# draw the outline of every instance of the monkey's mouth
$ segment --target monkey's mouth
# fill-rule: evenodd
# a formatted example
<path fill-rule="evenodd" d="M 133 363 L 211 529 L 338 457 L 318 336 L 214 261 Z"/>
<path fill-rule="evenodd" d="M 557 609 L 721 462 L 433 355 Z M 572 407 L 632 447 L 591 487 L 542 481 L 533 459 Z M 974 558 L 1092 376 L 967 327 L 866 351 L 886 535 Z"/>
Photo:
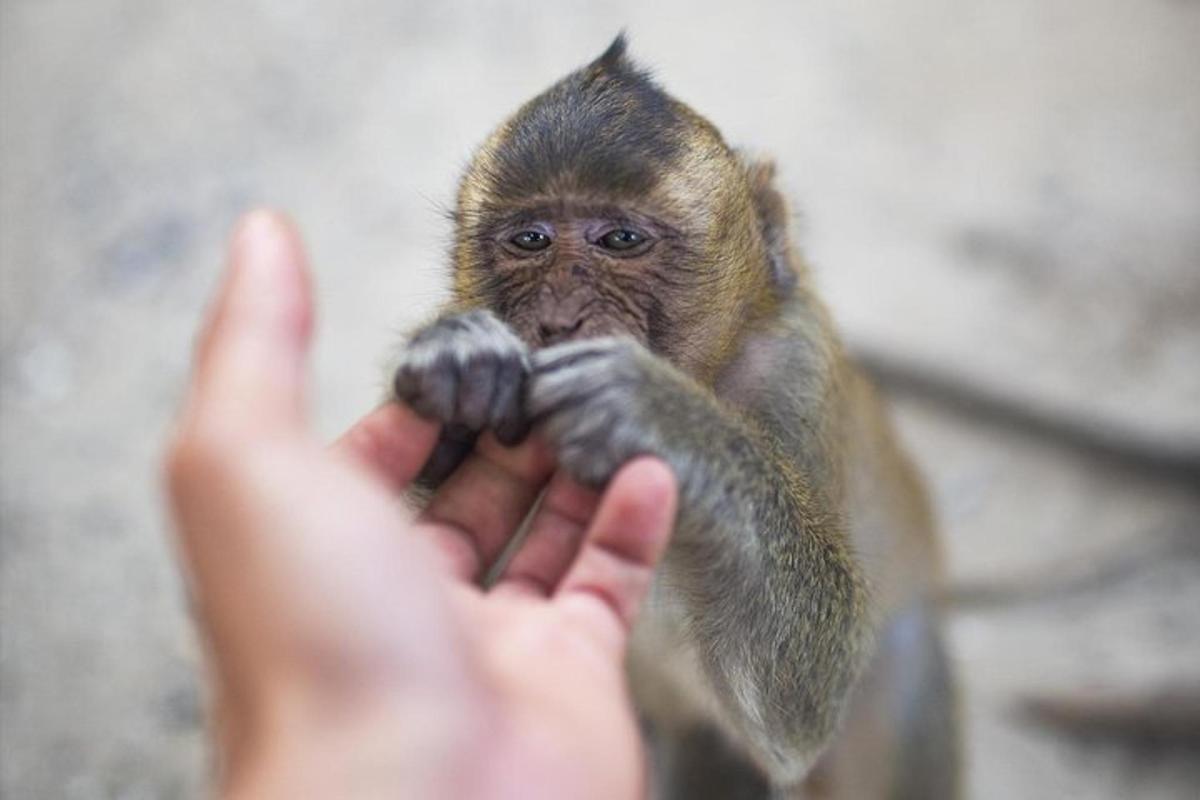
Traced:
<path fill-rule="evenodd" d="M 518 334 L 531 348 L 540 349 L 574 341 L 616 336 L 632 338 L 643 344 L 647 344 L 646 333 L 625 321 L 607 316 L 594 315 L 573 321 L 568 324 L 554 324 L 539 320 L 529 320 L 522 324 L 511 323 Z"/>

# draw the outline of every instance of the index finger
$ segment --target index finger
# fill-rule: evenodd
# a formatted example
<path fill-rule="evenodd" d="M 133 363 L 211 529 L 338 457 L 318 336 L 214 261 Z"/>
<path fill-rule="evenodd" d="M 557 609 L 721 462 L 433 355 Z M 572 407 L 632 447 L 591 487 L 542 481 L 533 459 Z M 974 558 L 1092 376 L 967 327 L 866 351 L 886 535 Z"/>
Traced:
<path fill-rule="evenodd" d="M 539 437 L 531 437 L 517 447 L 510 448 L 500 445 L 491 434 L 484 434 L 477 443 L 475 449 L 438 490 L 419 519 L 422 529 L 429 535 L 446 558 L 451 573 L 460 580 L 474 581 L 483 576 L 496 560 L 530 511 L 554 469 L 553 455 Z"/>
<path fill-rule="evenodd" d="M 486 572 L 521 525 L 554 469 L 553 456 L 543 442 L 534 437 L 513 448 L 500 445 L 490 433 L 478 439 L 475 448 L 439 487 L 418 519 L 418 530 L 433 541 L 452 576 L 463 581 L 476 581 Z M 403 403 L 390 403 L 380 407 L 356 424 L 333 445 L 334 450 L 350 457 L 397 492 L 404 491 L 422 469 L 436 442 L 440 425 L 424 419 Z"/>
<path fill-rule="evenodd" d="M 334 451 L 349 457 L 396 492 L 407 488 L 420 471 L 436 443 L 439 429 L 438 423 L 423 418 L 406 405 L 393 402 L 378 407 L 356 423 L 331 446 Z"/>

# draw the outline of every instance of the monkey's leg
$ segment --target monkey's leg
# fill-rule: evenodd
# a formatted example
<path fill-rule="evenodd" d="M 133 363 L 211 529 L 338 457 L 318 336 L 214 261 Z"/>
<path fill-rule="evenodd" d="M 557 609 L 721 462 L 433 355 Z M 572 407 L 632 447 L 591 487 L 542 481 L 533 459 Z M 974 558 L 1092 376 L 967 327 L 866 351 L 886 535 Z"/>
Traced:
<path fill-rule="evenodd" d="M 652 778 L 652 799 L 657 800 L 765 800 L 770 797 L 770 787 L 759 769 L 730 747 L 719 732 L 710 726 L 697 725 L 681 732 L 649 731 Z"/>
<path fill-rule="evenodd" d="M 891 699 L 900 709 L 898 729 L 900 742 L 899 764 L 891 796 L 899 800 L 953 800 L 961 795 L 959 718 L 956 688 L 935 610 L 928 608 L 917 608 L 902 614 L 883 631 L 882 650 L 897 662 L 898 686 Z"/>
<path fill-rule="evenodd" d="M 845 699 L 861 668 L 870 638 L 866 591 L 838 513 L 750 424 L 734 415 L 706 389 L 630 340 L 601 339 L 553 347 L 533 354 L 529 409 L 556 448 L 560 463 L 583 482 L 599 487 L 626 461 L 639 454 L 654 454 L 671 464 L 680 485 L 680 508 L 675 534 L 659 575 L 681 602 L 684 627 L 692 638 L 724 726 L 780 787 L 800 782 L 836 727 Z"/>
<path fill-rule="evenodd" d="M 839 735 L 832 747 L 825 752 L 806 782 L 812 797 L 822 800 L 861 800 L 865 798 L 887 798 L 891 800 L 953 800 L 960 796 L 958 711 L 954 683 L 941 636 L 939 612 L 929 600 L 918 600 L 883 623 L 878 648 L 869 666 L 855 688 Z"/>

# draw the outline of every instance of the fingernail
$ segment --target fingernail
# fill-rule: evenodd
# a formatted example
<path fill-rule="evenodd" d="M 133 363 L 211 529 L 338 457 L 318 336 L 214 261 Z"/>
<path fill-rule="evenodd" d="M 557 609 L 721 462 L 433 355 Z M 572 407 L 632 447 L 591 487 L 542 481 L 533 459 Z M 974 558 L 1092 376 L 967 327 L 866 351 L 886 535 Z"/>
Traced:
<path fill-rule="evenodd" d="M 289 226 L 285 219 L 276 212 L 264 209 L 252 211 L 243 216 L 238 224 L 233 237 L 233 250 L 240 268 L 254 278 L 264 277 L 276 271 L 280 262 L 286 263 L 293 260 L 286 251 L 289 247 Z"/>
<path fill-rule="evenodd" d="M 302 245 L 290 222 L 279 212 L 264 209 L 249 212 L 242 217 L 232 237 L 231 258 L 233 266 L 230 289 L 231 296 L 253 308 L 256 315 L 271 318 L 273 322 L 306 339 L 311 326 L 311 299 Z"/>

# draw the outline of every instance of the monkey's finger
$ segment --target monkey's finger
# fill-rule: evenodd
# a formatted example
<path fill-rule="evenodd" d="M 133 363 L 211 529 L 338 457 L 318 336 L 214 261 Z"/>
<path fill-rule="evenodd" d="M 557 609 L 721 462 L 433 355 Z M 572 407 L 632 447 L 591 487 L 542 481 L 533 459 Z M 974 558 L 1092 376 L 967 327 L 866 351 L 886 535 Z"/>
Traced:
<path fill-rule="evenodd" d="M 507 446 L 516 446 L 528 435 L 530 424 L 524 408 L 524 397 L 528 371 L 528 365 L 522 357 L 503 361 L 497 376 L 497 384 L 490 415 L 489 424 L 498 441 Z"/>
<path fill-rule="evenodd" d="M 226 276 L 198 345 L 196 366 L 185 415 L 189 422 L 208 424 L 227 430 L 260 432 L 300 426 L 304 421 L 306 360 L 313 320 L 310 278 L 299 236 L 284 218 L 270 211 L 256 211 L 244 216 L 232 238 Z"/>
<path fill-rule="evenodd" d="M 423 418 L 410 408 L 398 403 L 388 403 L 374 410 L 357 422 L 332 445 L 334 451 L 351 458 L 396 491 L 403 490 L 411 483 L 428 459 L 438 436 L 439 424 Z"/>
<path fill-rule="evenodd" d="M 554 593 L 566 572 L 576 557 L 588 523 L 595 511 L 600 499 L 598 494 L 581 486 L 564 472 L 560 471 L 554 475 L 532 520 L 526 537 L 491 591 L 498 593 L 519 593 L 548 597 Z"/>
<path fill-rule="evenodd" d="M 442 354 L 437 356 L 431 368 L 420 371 L 417 379 L 419 390 L 413 401 L 414 406 L 418 412 L 445 422 L 453 421 L 460 384 L 459 364 L 453 354 Z"/>
<path fill-rule="evenodd" d="M 428 488 L 435 488 L 441 485 L 445 480 L 466 458 L 474 448 L 479 433 L 456 425 L 444 425 L 436 445 L 415 480 L 418 485 Z"/>
<path fill-rule="evenodd" d="M 574 619 L 574 624 L 594 637 L 601 645 L 619 653 L 626 643 L 629 631 L 651 581 L 654 569 L 666 548 L 675 517 L 677 486 L 673 473 L 662 461 L 644 456 L 631 461 L 616 474 L 602 498 L 579 555 L 553 598 L 553 602 Z"/>
<path fill-rule="evenodd" d="M 433 497 L 420 518 L 420 527 L 431 536 L 448 560 L 451 573 L 462 580 L 476 581 L 494 561 L 524 519 L 552 472 L 554 463 L 552 454 L 540 440 L 530 440 L 516 448 L 502 448 L 490 434 L 480 438 L 474 451 L 447 479 Z"/>
<path fill-rule="evenodd" d="M 612 338 L 600 338 L 569 342 L 535 351 L 532 356 L 532 370 L 537 373 L 548 373 L 606 355 L 610 352 Z"/>
<path fill-rule="evenodd" d="M 464 367 L 459 385 L 456 412 L 456 420 L 466 428 L 476 431 L 481 430 L 487 422 L 497 386 L 498 362 L 493 358 L 482 358 L 478 357 L 468 361 Z"/>

